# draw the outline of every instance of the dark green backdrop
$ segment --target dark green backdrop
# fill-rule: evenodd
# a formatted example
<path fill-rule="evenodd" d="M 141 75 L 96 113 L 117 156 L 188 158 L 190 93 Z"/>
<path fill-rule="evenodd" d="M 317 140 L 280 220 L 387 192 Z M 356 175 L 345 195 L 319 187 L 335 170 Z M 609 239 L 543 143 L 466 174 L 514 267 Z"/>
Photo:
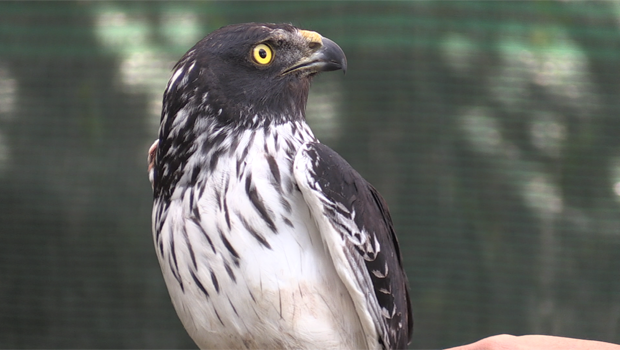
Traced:
<path fill-rule="evenodd" d="M 331 73 L 318 77 L 312 90 L 308 119 L 319 137 L 342 154 L 384 194 L 392 210 L 410 282 L 415 319 L 413 348 L 436 348 L 465 343 L 496 333 L 542 333 L 620 342 L 620 6 L 611 2 L 109 2 L 0 2 L 0 348 L 194 348 L 173 312 L 152 247 L 150 227 L 151 194 L 146 172 L 146 150 L 156 136 L 161 96 L 174 62 L 201 37 L 224 24 L 249 21 L 287 22 L 317 31 L 339 43 L 349 57 L 348 75 Z"/>

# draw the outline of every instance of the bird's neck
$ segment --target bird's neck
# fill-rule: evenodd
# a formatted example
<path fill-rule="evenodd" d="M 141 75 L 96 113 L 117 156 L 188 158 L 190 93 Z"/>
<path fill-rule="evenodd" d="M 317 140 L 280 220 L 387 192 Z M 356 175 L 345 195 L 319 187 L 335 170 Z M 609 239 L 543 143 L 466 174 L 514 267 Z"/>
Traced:
<path fill-rule="evenodd" d="M 285 158 L 293 160 L 298 148 L 303 143 L 316 140 L 312 132 L 302 115 L 293 118 L 285 116 L 269 119 L 257 114 L 250 119 L 250 125 L 236 124 L 223 124 L 214 119 L 207 120 L 195 118 L 191 129 L 181 123 L 170 129 L 168 133 L 160 132 L 159 147 L 155 165 L 155 179 L 154 184 L 155 196 L 168 202 L 188 188 L 209 177 L 223 164 L 235 164 L 228 171 L 240 172 L 241 165 L 259 152 L 275 155 L 284 154 Z M 183 134 L 182 141 L 178 141 L 181 130 L 192 130 Z"/>

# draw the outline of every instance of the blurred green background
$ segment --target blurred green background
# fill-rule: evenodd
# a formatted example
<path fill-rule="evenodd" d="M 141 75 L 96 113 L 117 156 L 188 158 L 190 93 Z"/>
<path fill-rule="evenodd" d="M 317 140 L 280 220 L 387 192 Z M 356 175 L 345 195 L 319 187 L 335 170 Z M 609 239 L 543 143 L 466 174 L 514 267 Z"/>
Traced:
<path fill-rule="evenodd" d="M 71 2 L 0 2 L 0 348 L 195 348 L 174 313 L 153 251 L 150 227 L 151 191 L 146 172 L 146 151 L 157 135 L 162 93 L 175 61 L 205 34 L 226 24 L 251 21 L 287 22 L 316 31 L 340 44 L 348 56 L 348 74 L 325 73 L 316 79 L 309 102 L 307 119 L 320 139 L 338 151 L 382 192 L 391 207 L 409 278 L 415 319 L 413 349 L 455 346 L 497 333 L 541 333 L 620 342 L 620 2 L 143 2 Z"/>

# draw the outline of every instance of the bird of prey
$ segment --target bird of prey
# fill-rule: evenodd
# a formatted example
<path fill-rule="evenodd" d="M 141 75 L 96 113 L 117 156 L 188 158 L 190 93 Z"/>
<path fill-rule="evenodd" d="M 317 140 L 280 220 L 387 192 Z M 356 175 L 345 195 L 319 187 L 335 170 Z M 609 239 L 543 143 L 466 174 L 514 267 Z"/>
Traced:
<path fill-rule="evenodd" d="M 313 31 L 302 30 L 288 24 L 247 23 L 227 26 L 213 32 L 197 43 L 177 63 L 164 93 L 159 137 L 149 151 L 149 174 L 154 192 L 152 227 L 156 252 L 171 299 L 179 317 L 192 339 L 202 349 L 390 349 L 407 348 L 413 325 L 406 276 L 388 208 L 380 194 L 338 154 L 317 140 L 305 120 L 305 108 L 312 78 L 321 71 L 346 70 L 347 62 L 343 51 L 337 44 Z"/>

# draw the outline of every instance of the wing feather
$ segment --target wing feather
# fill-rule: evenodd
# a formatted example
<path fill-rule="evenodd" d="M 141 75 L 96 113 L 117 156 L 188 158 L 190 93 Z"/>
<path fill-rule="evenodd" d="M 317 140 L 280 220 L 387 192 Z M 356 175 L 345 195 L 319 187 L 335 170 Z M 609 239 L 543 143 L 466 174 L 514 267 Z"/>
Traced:
<path fill-rule="evenodd" d="M 376 189 L 371 185 L 341 157 L 327 146 L 312 142 L 304 145 L 297 153 L 294 163 L 294 175 L 305 200 L 320 231 L 323 240 L 329 251 L 340 278 L 348 289 L 365 332 L 370 349 L 397 349 L 406 348 L 410 340 L 413 325 L 407 281 L 403 268 L 399 246 L 386 203 Z"/>

